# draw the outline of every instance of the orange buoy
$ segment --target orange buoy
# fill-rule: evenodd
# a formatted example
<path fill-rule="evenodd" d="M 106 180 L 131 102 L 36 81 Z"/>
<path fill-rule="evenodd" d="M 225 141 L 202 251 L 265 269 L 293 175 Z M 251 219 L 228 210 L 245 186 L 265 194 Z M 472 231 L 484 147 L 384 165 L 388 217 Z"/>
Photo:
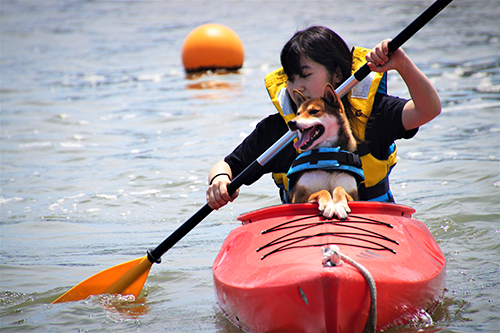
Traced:
<path fill-rule="evenodd" d="M 244 58 L 244 54 L 243 45 L 238 35 L 232 29 L 220 24 L 204 24 L 191 31 L 185 39 L 182 48 L 182 60 L 184 68 L 188 72 L 215 69 L 225 69 L 234 70 L 242 67 Z"/>

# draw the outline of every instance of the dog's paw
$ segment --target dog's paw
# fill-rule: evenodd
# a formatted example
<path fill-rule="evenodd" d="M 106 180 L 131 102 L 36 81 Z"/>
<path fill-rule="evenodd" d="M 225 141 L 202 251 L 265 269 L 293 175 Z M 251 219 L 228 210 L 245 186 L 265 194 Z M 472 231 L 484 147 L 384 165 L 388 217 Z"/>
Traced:
<path fill-rule="evenodd" d="M 325 218 L 330 219 L 334 216 L 335 212 L 334 208 L 334 204 L 332 200 L 325 202 L 320 202 L 318 208 L 321 213 Z"/>
<path fill-rule="evenodd" d="M 334 213 L 339 219 L 344 220 L 348 217 L 348 215 L 351 211 L 350 207 L 348 206 L 347 202 L 342 201 L 334 204 Z"/>
<path fill-rule="evenodd" d="M 341 203 L 334 203 L 333 201 L 329 201 L 323 205 L 321 205 L 318 207 L 324 217 L 328 219 L 332 219 L 335 216 L 339 218 L 340 219 L 345 219 L 350 211 L 349 207 L 347 205 L 347 210 L 345 209 Z"/>
<path fill-rule="evenodd" d="M 329 202 L 322 204 L 321 203 L 318 207 L 322 214 L 325 218 L 330 219 L 334 217 L 335 215 L 338 219 L 342 220 L 345 220 L 348 216 L 351 211 L 350 207 L 348 206 L 347 202 L 340 202 L 334 203 L 333 201 L 329 201 Z"/>
<path fill-rule="evenodd" d="M 345 220 L 348 216 L 348 215 L 351 211 L 347 203 L 348 202 L 339 202 L 335 203 L 332 201 L 324 205 L 324 207 L 319 207 L 320 210 L 325 218 L 331 219 L 334 216 L 341 220 Z"/>

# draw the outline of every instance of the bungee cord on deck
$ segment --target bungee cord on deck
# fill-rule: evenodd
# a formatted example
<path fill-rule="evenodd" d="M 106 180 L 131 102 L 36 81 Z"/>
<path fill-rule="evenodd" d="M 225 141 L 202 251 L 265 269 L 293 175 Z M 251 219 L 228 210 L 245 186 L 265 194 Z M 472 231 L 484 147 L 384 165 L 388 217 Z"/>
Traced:
<path fill-rule="evenodd" d="M 397 241 L 389 238 L 379 233 L 368 230 L 352 224 L 377 224 L 391 229 L 394 227 L 387 223 L 368 218 L 350 215 L 348 220 L 327 220 L 319 222 L 294 224 L 293 223 L 322 216 L 319 214 L 309 216 L 291 220 L 263 231 L 260 233 L 265 234 L 290 229 L 296 229 L 288 233 L 275 239 L 260 247 L 255 251 L 259 252 L 267 248 L 275 246 L 280 246 L 260 257 L 263 260 L 268 256 L 275 253 L 291 249 L 310 247 L 318 247 L 328 245 L 345 245 L 380 251 L 388 251 L 395 254 L 395 250 L 376 241 L 377 239 L 400 245 Z M 324 225 L 333 225 L 348 229 L 347 231 L 333 232 L 322 232 L 303 235 L 296 235 L 301 232 Z M 355 240 L 366 244 L 360 244 L 352 242 L 328 241 L 302 245 L 296 245 L 302 242 L 325 236 L 331 236 L 346 239 Z"/>

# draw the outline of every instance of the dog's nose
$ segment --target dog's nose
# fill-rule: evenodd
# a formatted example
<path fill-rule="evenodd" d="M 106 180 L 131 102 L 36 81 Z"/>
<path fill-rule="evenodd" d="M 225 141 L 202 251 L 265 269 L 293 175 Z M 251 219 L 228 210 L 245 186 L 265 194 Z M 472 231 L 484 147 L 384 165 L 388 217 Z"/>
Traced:
<path fill-rule="evenodd" d="M 295 120 L 290 120 L 288 123 L 288 128 L 289 126 L 290 130 L 295 131 L 298 129 L 297 124 Z"/>

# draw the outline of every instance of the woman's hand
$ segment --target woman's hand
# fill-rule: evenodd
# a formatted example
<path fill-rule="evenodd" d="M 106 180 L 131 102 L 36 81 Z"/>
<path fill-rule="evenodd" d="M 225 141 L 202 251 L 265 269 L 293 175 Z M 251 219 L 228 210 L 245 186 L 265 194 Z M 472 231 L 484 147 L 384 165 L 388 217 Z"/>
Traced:
<path fill-rule="evenodd" d="M 368 63 L 370 70 L 376 72 L 385 72 L 393 69 L 398 71 L 406 62 L 411 61 L 407 56 L 403 50 L 404 49 L 398 48 L 390 57 L 388 56 L 389 50 L 388 44 L 392 39 L 386 39 L 381 42 L 374 47 L 365 57 Z"/>
<path fill-rule="evenodd" d="M 240 194 L 238 189 L 231 197 L 228 192 L 227 187 L 230 182 L 232 177 L 232 173 L 230 168 L 228 164 L 222 160 L 215 164 L 212 168 L 209 174 L 209 180 L 210 184 L 206 192 L 206 198 L 207 202 L 211 208 L 217 210 L 225 205 L 229 202 L 231 202 Z"/>

